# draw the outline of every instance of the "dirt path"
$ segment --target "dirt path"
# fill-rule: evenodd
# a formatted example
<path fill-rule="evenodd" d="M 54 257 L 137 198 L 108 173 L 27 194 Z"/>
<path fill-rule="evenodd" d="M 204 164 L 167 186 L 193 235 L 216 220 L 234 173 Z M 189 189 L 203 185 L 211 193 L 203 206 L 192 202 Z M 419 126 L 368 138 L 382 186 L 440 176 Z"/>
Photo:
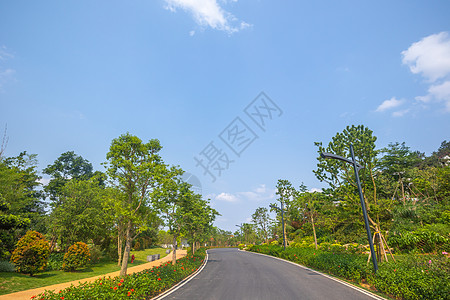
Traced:
<path fill-rule="evenodd" d="M 72 285 L 72 284 L 77 285 L 79 283 L 95 281 L 96 279 L 104 277 L 114 277 L 119 275 L 120 271 L 110 273 L 96 276 L 69 282 L 62 283 L 43 287 L 34 289 L 27 290 L 13 293 L 0 296 L 0 300 L 29 300 L 33 296 L 41 293 L 47 290 L 51 290 L 58 291 L 68 287 Z M 128 274 L 139 272 L 143 270 L 158 266 L 172 259 L 172 254 L 170 254 L 159 260 L 128 268 L 127 273 Z M 177 250 L 177 259 L 181 258 L 186 256 L 186 250 Z"/>

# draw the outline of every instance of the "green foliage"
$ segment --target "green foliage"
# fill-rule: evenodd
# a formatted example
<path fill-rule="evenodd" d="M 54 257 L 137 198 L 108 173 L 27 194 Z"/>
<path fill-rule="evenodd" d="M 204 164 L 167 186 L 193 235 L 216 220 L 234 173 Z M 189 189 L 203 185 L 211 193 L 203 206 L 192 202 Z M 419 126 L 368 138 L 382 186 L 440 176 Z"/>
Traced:
<path fill-rule="evenodd" d="M 81 180 L 89 179 L 93 174 L 92 172 L 93 168 L 91 163 L 80 156 L 74 153 L 74 151 L 69 151 L 64 153 L 63 153 L 50 165 L 43 169 L 43 173 L 51 176 L 51 179 L 49 183 L 44 189 L 49 197 L 53 202 L 53 206 L 58 206 L 61 202 L 60 198 L 64 185 L 72 179 Z"/>
<path fill-rule="evenodd" d="M 13 264 L 8 261 L 0 261 L 0 272 L 13 272 L 15 271 L 15 267 L 14 264 Z"/>
<path fill-rule="evenodd" d="M 49 246 L 43 235 L 35 231 L 28 231 L 19 241 L 16 248 L 13 253 L 11 257 L 11 262 L 14 263 L 18 272 L 32 275 L 36 273 L 44 270 L 46 266 L 49 253 Z"/>
<path fill-rule="evenodd" d="M 89 246 L 90 259 L 90 263 L 94 264 L 98 263 L 103 256 L 103 251 L 102 251 L 100 246 L 99 245 L 95 245 L 91 244 L 87 246 Z"/>
<path fill-rule="evenodd" d="M 404 232 L 399 234 L 393 235 L 389 238 L 389 242 L 392 246 L 396 247 L 401 251 L 405 252 L 409 252 L 416 249 L 420 249 L 420 251 L 426 253 L 437 252 L 448 249 L 450 248 L 450 238 L 433 231 L 425 229 L 421 229 L 416 231 L 410 232 Z"/>
<path fill-rule="evenodd" d="M 144 144 L 141 139 L 128 133 L 126 133 L 117 138 L 113 139 L 107 157 L 107 174 L 118 190 L 116 192 L 116 198 L 111 201 L 114 208 L 114 213 L 117 224 L 119 238 L 125 237 L 125 250 L 123 253 L 121 275 L 125 275 L 127 268 L 129 255 L 133 240 L 137 234 L 147 229 L 149 216 L 153 213 L 150 208 L 149 192 L 156 187 L 157 181 L 164 171 L 166 167 L 158 153 L 162 148 L 159 141 L 156 138 Z"/>
<path fill-rule="evenodd" d="M 38 228 L 45 229 L 45 226 L 42 226 L 43 206 L 41 199 L 41 193 L 36 188 L 41 184 L 38 182 L 40 178 L 37 173 L 37 164 L 36 155 L 23 152 L 16 157 L 0 158 L 0 258 L 5 258 L 13 251 L 20 236 L 24 235 L 27 229 L 34 229 Z"/>
<path fill-rule="evenodd" d="M 365 282 L 370 284 L 380 291 L 397 299 L 447 299 L 450 294 L 450 260 L 446 257 L 442 255 L 434 256 L 409 256 L 405 259 L 395 262 L 390 262 L 381 264 L 377 273 L 374 274 L 372 266 L 367 266 L 367 257 L 362 255 L 325 251 L 321 249 L 317 250 L 310 248 L 294 248 L 290 247 L 285 250 L 279 246 L 261 246 L 255 245 L 251 251 L 270 255 L 282 258 L 340 277 L 356 282 Z"/>
<path fill-rule="evenodd" d="M 79 268 L 85 267 L 89 264 L 90 260 L 90 253 L 87 244 L 82 242 L 78 242 L 73 245 L 69 247 L 67 253 L 65 253 L 63 261 L 62 270 L 67 271 L 73 271 Z"/>
<path fill-rule="evenodd" d="M 368 281 L 376 287 L 379 291 L 392 296 L 398 299 L 430 299 L 443 300 L 448 299 L 450 292 L 450 260 L 444 256 L 410 256 L 399 262 L 391 262 L 382 264 L 376 276 L 369 276 Z"/>
<path fill-rule="evenodd" d="M 92 240 L 99 243 L 111 232 L 114 224 L 112 216 L 113 214 L 109 199 L 110 195 L 109 190 L 98 184 L 97 176 L 87 180 L 81 180 L 73 179 L 69 181 L 61 188 L 59 197 L 61 204 L 54 208 L 49 217 L 49 227 L 51 234 L 59 237 L 60 241 L 59 245 L 65 250 L 71 245 L 77 241 L 87 241 Z"/>
<path fill-rule="evenodd" d="M 61 270 L 62 268 L 64 256 L 64 253 L 56 252 L 51 252 L 48 259 L 46 271 L 52 271 Z"/>
<path fill-rule="evenodd" d="M 238 247 L 241 251 L 242 250 L 245 248 L 245 244 L 239 244 Z"/>
<path fill-rule="evenodd" d="M 71 299 L 79 300 L 90 299 L 108 300 L 111 299 L 148 299 L 153 297 L 170 288 L 197 270 L 203 262 L 206 254 L 204 249 L 200 249 L 193 255 L 189 255 L 179 260 L 175 266 L 169 263 L 139 272 L 128 275 L 126 277 L 102 278 L 92 282 L 83 283 L 77 286 L 72 286 L 63 290 L 59 293 L 51 291 L 47 291 L 37 296 L 36 299 L 50 300 Z"/>

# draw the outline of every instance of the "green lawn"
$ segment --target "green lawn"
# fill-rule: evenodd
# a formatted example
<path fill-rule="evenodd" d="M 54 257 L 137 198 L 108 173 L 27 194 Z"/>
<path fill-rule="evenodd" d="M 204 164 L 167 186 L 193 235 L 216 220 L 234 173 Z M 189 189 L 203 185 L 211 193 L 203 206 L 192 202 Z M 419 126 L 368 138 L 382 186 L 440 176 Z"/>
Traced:
<path fill-rule="evenodd" d="M 109 273 L 120 270 L 120 267 L 117 266 L 117 262 L 106 261 L 102 261 L 85 269 L 74 272 L 50 271 L 36 274 L 32 277 L 14 272 L 0 272 L 0 295 L 47 286 L 55 284 L 73 281 Z M 161 258 L 167 255 L 164 248 L 153 248 L 139 251 L 133 251 L 130 253 L 135 255 L 135 260 L 133 264 L 128 264 L 129 267 L 146 263 L 146 255 L 160 254 Z"/>

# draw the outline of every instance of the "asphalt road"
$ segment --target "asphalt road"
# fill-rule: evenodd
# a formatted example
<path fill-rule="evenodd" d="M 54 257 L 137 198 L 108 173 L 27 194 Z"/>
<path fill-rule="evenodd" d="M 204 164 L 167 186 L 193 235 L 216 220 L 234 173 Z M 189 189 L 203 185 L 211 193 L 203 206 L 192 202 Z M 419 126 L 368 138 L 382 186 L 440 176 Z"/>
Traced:
<path fill-rule="evenodd" d="M 234 249 L 213 249 L 208 251 L 209 259 L 204 269 L 195 277 L 181 288 L 163 298 L 164 300 L 173 299 L 234 299 L 238 300 L 251 299 L 299 299 L 318 300 L 331 299 L 362 300 L 377 299 L 363 293 L 310 270 L 273 258 L 245 252 Z"/>

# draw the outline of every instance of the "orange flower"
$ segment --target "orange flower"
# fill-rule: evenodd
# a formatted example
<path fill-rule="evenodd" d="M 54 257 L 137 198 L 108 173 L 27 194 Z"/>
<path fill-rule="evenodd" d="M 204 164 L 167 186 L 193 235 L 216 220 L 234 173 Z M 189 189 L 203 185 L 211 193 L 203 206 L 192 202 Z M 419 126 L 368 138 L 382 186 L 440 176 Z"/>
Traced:
<path fill-rule="evenodd" d="M 134 289 L 129 290 L 132 292 L 134 292 Z"/>
<path fill-rule="evenodd" d="M 118 286 L 121 286 L 121 283 L 118 283 Z"/>
<path fill-rule="evenodd" d="M 117 287 L 114 287 L 114 290 L 117 290 Z"/>

